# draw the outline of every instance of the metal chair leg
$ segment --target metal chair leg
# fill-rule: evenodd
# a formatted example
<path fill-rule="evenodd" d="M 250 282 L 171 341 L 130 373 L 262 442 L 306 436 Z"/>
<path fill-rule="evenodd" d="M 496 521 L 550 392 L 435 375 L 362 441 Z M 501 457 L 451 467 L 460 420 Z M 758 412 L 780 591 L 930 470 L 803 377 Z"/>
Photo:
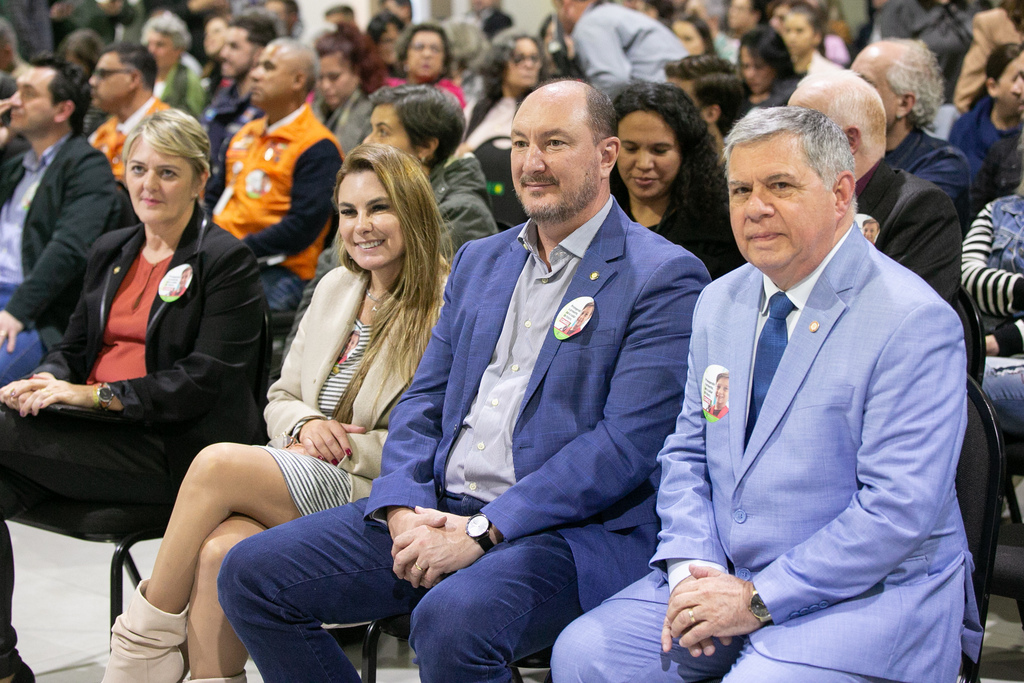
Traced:
<path fill-rule="evenodd" d="M 378 644 L 381 632 L 380 627 L 376 620 L 370 623 L 363 640 L 362 659 L 362 683 L 376 683 L 377 667 L 377 656 Z"/>
<path fill-rule="evenodd" d="M 140 574 L 130 552 L 131 548 L 139 541 L 155 538 L 153 530 L 146 530 L 125 537 L 116 544 L 111 563 L 110 604 L 110 616 L 111 628 L 123 609 L 124 572 L 127 571 L 134 586 L 138 585 L 141 580 Z"/>
<path fill-rule="evenodd" d="M 523 680 L 519 671 L 517 667 L 511 665 L 510 669 L 514 683 L 523 683 Z"/>

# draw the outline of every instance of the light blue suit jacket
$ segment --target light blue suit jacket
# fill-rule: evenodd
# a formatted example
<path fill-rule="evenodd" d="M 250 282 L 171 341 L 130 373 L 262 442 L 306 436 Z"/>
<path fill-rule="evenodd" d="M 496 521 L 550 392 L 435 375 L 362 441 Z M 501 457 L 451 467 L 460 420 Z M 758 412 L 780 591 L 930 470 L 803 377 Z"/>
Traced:
<path fill-rule="evenodd" d="M 817 282 L 791 336 L 748 444 L 743 446 L 757 313 L 763 296 L 762 274 L 749 264 L 715 282 L 701 295 L 695 313 L 685 402 L 674 432 L 658 456 L 664 472 L 657 505 L 664 525 L 652 566 L 677 558 L 702 559 L 730 566 L 738 577 L 752 579 L 776 623 L 751 634 L 753 648 L 771 658 L 903 681 L 938 681 L 950 670 L 955 674 L 961 649 L 975 655 L 980 647 L 980 631 L 970 583 L 971 562 L 955 492 L 955 472 L 966 424 L 966 371 L 962 327 L 954 311 L 920 279 L 877 251 L 854 228 Z M 706 422 L 701 413 L 699 381 L 706 368 L 715 363 L 730 370 L 730 412 L 718 422 Z"/>
<path fill-rule="evenodd" d="M 660 473 L 655 457 L 681 406 L 693 305 L 709 277 L 702 263 L 692 254 L 628 219 L 615 203 L 585 254 L 560 306 L 579 296 L 592 296 L 597 307 L 583 331 L 561 342 L 548 332 L 536 362 L 511 436 L 516 483 L 482 510 L 508 540 L 555 529 L 569 542 L 577 568 L 580 603 L 586 610 L 644 574 L 655 547 L 658 521 L 654 505 Z M 445 292 L 445 304 L 413 382 L 391 414 L 379 478 L 374 481 L 366 513 L 390 506 L 436 506 L 444 489 L 448 455 L 474 399 L 498 341 L 517 280 L 528 256 L 515 229 L 468 243 L 457 253 Z"/>

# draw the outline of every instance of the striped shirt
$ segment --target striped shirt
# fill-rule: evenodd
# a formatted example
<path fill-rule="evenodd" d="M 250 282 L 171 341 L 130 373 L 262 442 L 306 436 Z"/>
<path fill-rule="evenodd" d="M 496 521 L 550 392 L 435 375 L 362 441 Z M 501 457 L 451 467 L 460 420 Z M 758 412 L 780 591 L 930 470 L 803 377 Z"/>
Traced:
<path fill-rule="evenodd" d="M 995 202 L 991 202 L 984 207 L 974 220 L 963 242 L 962 269 L 961 281 L 984 314 L 1005 318 L 1020 312 L 1013 305 L 1013 291 L 1016 284 L 1024 280 L 1024 274 L 1017 273 L 987 266 L 991 254 L 994 237 L 994 230 L 992 222 L 992 209 Z"/>
<path fill-rule="evenodd" d="M 345 390 L 358 369 L 369 341 L 372 326 L 361 322 L 357 318 L 354 328 L 327 378 L 321 388 L 318 398 L 318 408 L 323 415 L 332 416 Z"/>

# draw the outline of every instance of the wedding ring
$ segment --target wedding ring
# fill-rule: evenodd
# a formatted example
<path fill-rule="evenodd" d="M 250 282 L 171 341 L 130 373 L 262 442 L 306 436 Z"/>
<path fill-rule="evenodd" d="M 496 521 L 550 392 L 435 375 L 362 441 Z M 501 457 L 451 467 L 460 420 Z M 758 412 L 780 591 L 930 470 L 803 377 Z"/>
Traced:
<path fill-rule="evenodd" d="M 418 565 L 418 563 L 414 563 L 414 567 L 420 571 L 421 573 L 425 573 L 426 570 Z"/>
<path fill-rule="evenodd" d="M 688 610 L 688 614 L 692 624 L 696 624 L 696 619 L 695 619 L 693 610 L 694 609 L 690 608 Z"/>

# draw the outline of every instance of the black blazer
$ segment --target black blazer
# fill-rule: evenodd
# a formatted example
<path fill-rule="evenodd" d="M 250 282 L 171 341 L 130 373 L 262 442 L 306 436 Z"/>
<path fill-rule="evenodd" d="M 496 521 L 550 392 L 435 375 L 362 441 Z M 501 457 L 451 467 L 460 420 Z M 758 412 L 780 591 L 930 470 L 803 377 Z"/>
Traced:
<path fill-rule="evenodd" d="M 51 348 L 61 339 L 79 297 L 88 254 L 95 240 L 104 232 L 117 227 L 121 205 L 117 198 L 115 181 L 109 163 L 102 153 L 90 146 L 84 137 L 72 136 L 63 145 L 43 175 L 27 214 L 22 236 L 22 263 L 24 278 L 5 309 L 27 327 L 36 329 L 46 347 Z M 0 166 L 0 206 L 8 201 L 25 172 L 22 153 Z"/>
<path fill-rule="evenodd" d="M 261 410 L 253 390 L 261 359 L 259 351 L 265 307 L 256 259 L 250 250 L 233 236 L 205 219 L 198 204 L 167 269 L 186 263 L 193 267 L 193 278 L 186 292 L 171 304 L 156 297 L 151 308 L 146 337 L 146 376 L 110 384 L 124 406 L 124 418 L 145 422 L 156 434 L 164 434 L 171 475 L 180 482 L 193 458 L 204 446 L 221 441 L 251 443 L 263 440 Z M 102 235 L 90 255 L 82 293 L 63 339 L 44 359 L 37 372 L 50 371 L 57 378 L 80 384 L 86 382 L 102 345 L 102 339 L 113 298 L 144 243 L 145 233 L 142 224 Z"/>
<path fill-rule="evenodd" d="M 878 249 L 924 279 L 946 300 L 952 303 L 956 297 L 960 281 L 962 245 L 962 234 L 956 209 L 947 194 L 934 184 L 901 170 L 893 170 L 883 159 L 862 193 L 858 196 L 858 212 L 870 215 L 879 221 L 879 233 L 874 244 Z"/>

